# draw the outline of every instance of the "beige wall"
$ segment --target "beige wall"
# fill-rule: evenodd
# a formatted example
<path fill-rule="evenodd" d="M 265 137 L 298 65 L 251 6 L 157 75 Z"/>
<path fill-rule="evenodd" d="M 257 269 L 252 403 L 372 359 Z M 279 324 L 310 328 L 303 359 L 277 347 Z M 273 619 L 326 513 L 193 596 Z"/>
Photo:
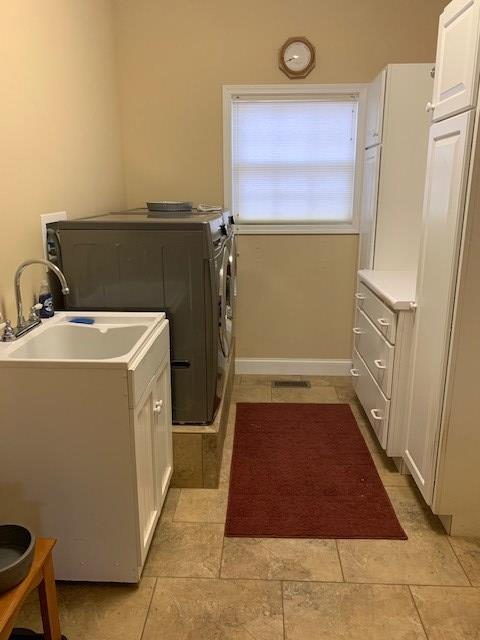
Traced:
<path fill-rule="evenodd" d="M 388 62 L 427 62 L 434 59 L 438 16 L 448 0 L 201 0 L 117 0 L 118 43 L 127 194 L 129 206 L 136 206 L 148 199 L 189 199 L 219 203 L 223 201 L 221 86 L 226 84 L 290 82 L 277 67 L 277 51 L 286 38 L 305 34 L 317 48 L 317 66 L 306 81 L 315 83 L 368 82 Z M 245 236 L 240 238 L 238 355 L 245 357 L 281 357 L 340 358 L 349 356 L 356 238 L 345 236 Z"/>
<path fill-rule="evenodd" d="M 349 358 L 351 354 L 352 301 L 355 278 L 356 250 L 356 236 L 350 235 L 296 236 L 270 236 L 240 236 L 238 240 L 239 265 L 238 292 L 238 341 L 241 351 L 237 354 L 243 357 L 286 358 Z"/>
<path fill-rule="evenodd" d="M 15 269 L 25 258 L 42 257 L 40 226 L 40 214 L 65 209 L 71 217 L 121 206 L 124 201 L 124 190 L 113 30 L 112 3 L 108 0 L 0 0 L 0 79 L 1 89 L 0 112 L 0 200 L 2 245 L 0 251 L 0 308 L 14 320 L 12 281 Z M 37 266 L 25 280 L 25 300 L 30 302 L 32 287 L 37 288 L 43 271 Z"/>

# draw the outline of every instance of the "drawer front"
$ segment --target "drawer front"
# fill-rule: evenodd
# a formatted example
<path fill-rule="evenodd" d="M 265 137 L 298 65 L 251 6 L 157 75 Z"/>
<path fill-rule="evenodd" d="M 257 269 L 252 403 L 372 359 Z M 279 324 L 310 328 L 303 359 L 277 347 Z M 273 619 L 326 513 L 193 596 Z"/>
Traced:
<path fill-rule="evenodd" d="M 135 407 L 138 403 L 141 397 L 169 350 L 169 325 L 166 319 L 158 328 L 129 367 L 129 404 L 131 408 Z"/>
<path fill-rule="evenodd" d="M 379 440 L 381 445 L 385 450 L 387 441 L 390 401 L 385 397 L 380 389 L 363 361 L 356 351 L 354 351 L 353 358 L 353 367 L 351 371 L 354 389 Z"/>
<path fill-rule="evenodd" d="M 386 337 L 391 344 L 395 344 L 396 328 L 396 313 L 390 309 L 387 305 L 365 285 L 359 280 L 356 294 L 355 294 L 357 305 L 369 318 L 378 329 L 382 335 Z"/>
<path fill-rule="evenodd" d="M 382 335 L 364 313 L 357 307 L 354 330 L 354 347 L 367 365 L 371 373 L 387 398 L 391 397 L 392 380 L 393 376 L 394 354 L 395 349 Z"/>

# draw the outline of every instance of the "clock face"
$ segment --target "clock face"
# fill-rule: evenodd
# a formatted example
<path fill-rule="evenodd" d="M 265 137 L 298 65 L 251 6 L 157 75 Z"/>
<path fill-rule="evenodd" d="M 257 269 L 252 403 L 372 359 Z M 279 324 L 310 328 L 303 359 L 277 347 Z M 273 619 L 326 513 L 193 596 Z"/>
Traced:
<path fill-rule="evenodd" d="M 287 46 L 283 54 L 284 65 L 290 70 L 294 72 L 304 71 L 307 68 L 311 61 L 312 55 L 310 49 L 304 42 L 296 41 Z"/>
<path fill-rule="evenodd" d="M 290 38 L 285 42 L 279 53 L 279 68 L 290 78 L 305 78 L 315 66 L 315 47 L 304 37 L 299 36 Z"/>

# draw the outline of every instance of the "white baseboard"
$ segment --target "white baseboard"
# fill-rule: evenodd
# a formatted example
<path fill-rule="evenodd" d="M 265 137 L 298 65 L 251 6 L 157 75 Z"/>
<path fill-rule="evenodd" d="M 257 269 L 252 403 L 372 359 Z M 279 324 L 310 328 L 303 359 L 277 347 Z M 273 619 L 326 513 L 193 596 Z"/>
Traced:
<path fill-rule="evenodd" d="M 348 376 L 352 365 L 352 361 L 345 359 L 300 359 L 278 358 L 267 359 L 259 358 L 236 358 L 235 365 L 236 374 L 278 375 L 315 375 Z"/>

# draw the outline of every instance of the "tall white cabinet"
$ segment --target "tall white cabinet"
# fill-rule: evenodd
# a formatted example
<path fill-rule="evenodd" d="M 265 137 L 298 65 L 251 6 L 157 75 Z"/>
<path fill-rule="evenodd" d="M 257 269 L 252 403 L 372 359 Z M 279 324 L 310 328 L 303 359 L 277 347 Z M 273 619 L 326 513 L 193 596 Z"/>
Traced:
<path fill-rule="evenodd" d="M 446 7 L 440 19 L 433 100 L 426 106 L 433 114 L 433 123 L 430 131 L 421 246 L 416 291 L 416 309 L 414 321 L 411 384 L 404 458 L 427 503 L 440 515 L 451 534 L 480 535 L 480 429 L 478 425 L 478 363 L 480 359 L 479 319 L 480 247 L 480 161 L 478 133 L 478 100 L 480 24 L 480 0 L 455 0 Z"/>
<path fill-rule="evenodd" d="M 455 277 L 461 241 L 473 119 L 473 112 L 466 112 L 435 124 L 431 127 L 425 200 L 425 217 L 416 290 L 417 310 L 414 325 L 413 354 L 412 361 L 413 380 L 409 410 L 409 424 L 405 460 L 427 502 L 431 502 L 433 489 L 436 439 L 441 415 L 444 384 L 447 364 L 455 293 Z"/>
<path fill-rule="evenodd" d="M 426 101 L 431 100 L 433 83 L 432 74 L 433 64 L 393 64 L 387 66 L 369 85 L 367 96 L 366 131 L 360 222 L 359 257 L 359 269 L 398 270 L 416 269 L 418 254 L 430 115 L 425 110 Z"/>
<path fill-rule="evenodd" d="M 433 63 L 425 64 L 392 64 L 383 69 L 368 87 L 362 197 L 361 202 L 358 284 L 356 294 L 352 379 L 354 388 L 380 443 L 388 455 L 401 460 L 405 447 L 405 429 L 411 343 L 412 312 L 409 304 L 414 302 L 415 278 L 419 249 L 430 115 L 425 109 L 426 102 L 431 99 L 433 84 Z"/>

